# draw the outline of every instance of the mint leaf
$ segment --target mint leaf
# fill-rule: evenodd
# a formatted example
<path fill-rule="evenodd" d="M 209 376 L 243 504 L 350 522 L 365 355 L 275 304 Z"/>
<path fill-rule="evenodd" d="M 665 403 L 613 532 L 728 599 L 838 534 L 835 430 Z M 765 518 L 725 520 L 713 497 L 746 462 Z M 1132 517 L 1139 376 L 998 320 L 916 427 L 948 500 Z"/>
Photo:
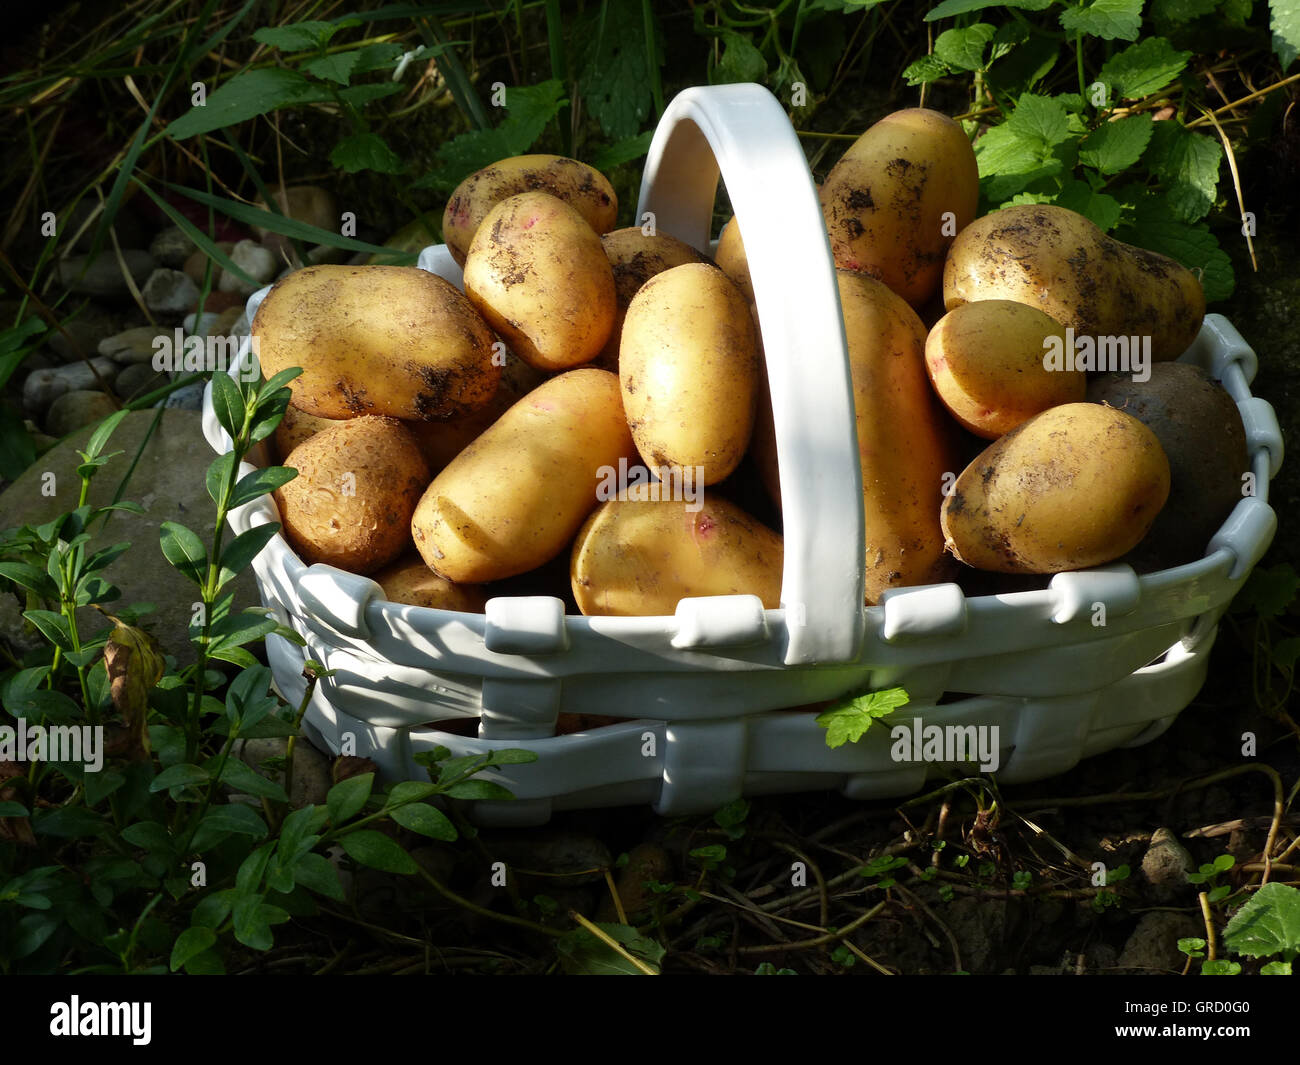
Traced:
<path fill-rule="evenodd" d="M 1275 882 L 1262 886 L 1232 917 L 1223 934 L 1224 943 L 1233 953 L 1255 958 L 1281 954 L 1285 960 L 1293 959 L 1300 950 L 1300 889 Z"/>
<path fill-rule="evenodd" d="M 330 80 L 344 86 L 349 84 L 350 78 L 361 57 L 361 52 L 356 50 L 323 56 L 303 64 L 303 69 L 320 78 Z"/>
<path fill-rule="evenodd" d="M 911 700 L 903 688 L 893 688 L 843 699 L 816 717 L 816 724 L 827 729 L 826 742 L 828 747 L 837 748 L 847 742 L 857 742 L 877 719 L 885 717 Z"/>
<path fill-rule="evenodd" d="M 649 117 L 652 101 L 644 35 L 643 15 L 640 0 L 606 0 L 589 23 L 578 86 L 587 109 L 599 123 L 605 135 L 613 139 L 627 138 L 637 133 Z"/>
<path fill-rule="evenodd" d="M 982 10 L 991 7 L 1001 7 L 1035 11 L 1044 10 L 1052 5 L 1056 0 L 945 0 L 925 15 L 925 21 L 929 22 L 965 13 Z"/>
<path fill-rule="evenodd" d="M 1191 56 L 1191 52 L 1175 50 L 1166 38 L 1156 37 L 1141 41 L 1115 54 L 1102 67 L 1097 79 L 1110 88 L 1110 102 L 1115 103 L 1123 99 L 1138 99 L 1165 88 L 1182 72 Z"/>
<path fill-rule="evenodd" d="M 986 23 L 976 23 L 968 27 L 947 30 L 938 37 L 934 45 L 934 55 L 952 68 L 969 71 L 981 70 L 984 66 L 983 54 L 988 44 L 994 36 L 994 27 Z"/>
<path fill-rule="evenodd" d="M 1079 161 L 1098 170 L 1104 174 L 1117 174 L 1134 165 L 1145 150 L 1152 136 L 1153 124 L 1149 115 L 1141 114 L 1105 123 L 1082 139 L 1079 145 Z"/>
<path fill-rule="evenodd" d="M 1143 0 L 1096 0 L 1085 7 L 1068 7 L 1061 13 L 1060 22 L 1065 31 L 1107 39 L 1134 40 L 1138 37 Z"/>
<path fill-rule="evenodd" d="M 1167 201 L 1175 216 L 1185 222 L 1196 222 L 1207 214 L 1214 202 L 1223 150 L 1218 141 L 1204 134 L 1189 131 L 1175 121 L 1153 123 L 1153 133 L 1144 157 L 1147 166 L 1165 187 Z"/>
<path fill-rule="evenodd" d="M 1105 232 L 1109 232 L 1118 222 L 1121 216 L 1121 206 L 1112 196 L 1095 191 L 1085 182 L 1075 180 L 1068 183 L 1057 196 L 1054 202 L 1058 205 L 1067 208 L 1085 216 Z"/>
<path fill-rule="evenodd" d="M 1295 60 L 1300 49 L 1300 0 L 1270 0 L 1270 29 L 1272 33 L 1273 50 L 1277 54 L 1283 73 L 1287 70 Z"/>
<path fill-rule="evenodd" d="M 390 174 L 402 173 L 404 163 L 376 133 L 362 132 L 346 137 L 337 144 L 331 153 L 330 158 L 332 164 L 348 173 L 367 170 Z"/>
<path fill-rule="evenodd" d="M 907 85 L 914 86 L 932 82 L 947 75 L 949 70 L 946 64 L 935 55 L 926 55 L 919 58 L 907 67 L 902 73 Z"/>
<path fill-rule="evenodd" d="M 275 67 L 242 72 L 221 85 L 207 99 L 203 106 L 194 107 L 168 125 L 164 133 L 178 140 L 224 127 L 233 126 L 291 103 L 304 102 L 318 93 L 318 88 L 297 71 Z"/>

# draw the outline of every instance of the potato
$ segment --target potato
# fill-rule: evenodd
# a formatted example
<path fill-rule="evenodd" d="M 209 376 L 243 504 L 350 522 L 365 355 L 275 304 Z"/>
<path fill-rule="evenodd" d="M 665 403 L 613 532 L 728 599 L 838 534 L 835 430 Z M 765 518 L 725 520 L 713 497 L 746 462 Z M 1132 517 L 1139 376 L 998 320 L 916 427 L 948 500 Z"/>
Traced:
<path fill-rule="evenodd" d="M 1170 491 L 1170 465 L 1155 434 L 1135 417 L 1110 407 L 1084 402 L 1058 406 L 1033 417 L 992 444 L 962 472 L 941 510 L 947 549 L 962 561 L 977 568 L 1007 573 L 1053 573 L 1101 565 L 1123 556 L 1141 541 L 1165 503 Z"/>
<path fill-rule="evenodd" d="M 616 315 L 608 341 L 594 365 L 617 373 L 622 328 L 627 308 L 638 291 L 652 277 L 670 268 L 688 263 L 708 263 L 707 259 L 691 246 L 666 234 L 647 235 L 637 226 L 612 231 L 602 236 L 601 241 L 613 272 L 616 294 Z"/>
<path fill-rule="evenodd" d="M 1137 418 L 1155 433 L 1169 461 L 1171 477 L 1169 497 L 1144 540 L 1123 559 L 1141 572 L 1178 566 L 1202 558 L 1212 537 L 1244 495 L 1243 475 L 1250 469 L 1244 428 L 1235 400 L 1200 367 L 1181 363 L 1158 363 L 1151 368 L 1151 379 L 1141 383 L 1124 374 L 1106 374 L 1088 383 L 1087 400 L 1106 403 Z"/>
<path fill-rule="evenodd" d="M 489 582 L 533 570 L 561 553 L 597 502 L 596 487 L 602 479 L 602 467 L 614 467 L 633 454 L 633 446 L 619 398 L 618 379 L 606 371 L 585 367 L 551 378 L 512 407 L 461 453 L 429 484 L 411 519 L 411 534 L 424 561 L 438 573 L 456 582 Z"/>
<path fill-rule="evenodd" d="M 306 267 L 278 281 L 258 309 L 251 330 L 262 372 L 268 378 L 286 368 L 302 366 L 304 373 L 290 383 L 295 407 L 322 418 L 343 419 L 361 415 L 382 415 L 416 420 L 446 419 L 484 406 L 496 390 L 501 368 L 492 359 L 495 337 L 464 296 L 452 284 L 426 271 L 402 266 L 331 266 Z"/>
<path fill-rule="evenodd" d="M 715 261 L 720 269 L 734 282 L 751 304 L 755 302 L 754 292 L 750 276 L 744 244 L 738 223 L 734 217 L 724 226 L 720 234 L 715 254 Z"/>
<path fill-rule="evenodd" d="M 778 513 L 782 512 L 781 490 L 773 411 L 769 384 L 766 375 L 761 375 L 759 400 L 750 450 L 762 484 Z"/>
<path fill-rule="evenodd" d="M 947 565 L 938 517 L 946 473 L 955 470 L 944 415 L 927 379 L 924 366 L 925 329 L 913 308 L 884 284 L 858 273 L 840 269 L 837 275 L 850 363 L 862 475 L 865 534 L 866 603 L 875 604 L 886 589 L 936 582 L 946 576 Z"/>
<path fill-rule="evenodd" d="M 767 609 L 779 607 L 783 560 L 783 539 L 728 501 L 705 492 L 694 508 L 684 501 L 617 499 L 603 503 L 584 524 L 575 541 L 571 561 L 572 592 L 583 615 L 674 615 L 679 600 L 686 597 L 749 594 L 757 595 Z"/>
<path fill-rule="evenodd" d="M 580 214 L 597 234 L 606 233 L 616 225 L 618 203 L 614 189 L 600 172 L 576 160 L 552 155 L 525 155 L 501 160 L 466 177 L 452 193 L 443 215 L 443 238 L 456 261 L 464 266 L 469 248 L 481 222 L 498 203 L 511 196 L 530 191 L 544 191 L 566 202 Z"/>
<path fill-rule="evenodd" d="M 294 449 L 286 458 L 284 465 L 298 470 L 298 477 L 274 492 L 286 540 L 308 564 L 325 563 L 360 574 L 369 574 L 395 559 L 409 544 L 411 515 L 430 478 L 429 470 L 408 430 L 397 420 L 376 416 L 361 416 L 320 431 Z"/>
<path fill-rule="evenodd" d="M 290 402 L 275 432 L 274 439 L 281 460 L 301 443 L 322 430 L 340 424 L 342 420 L 317 417 L 300 410 Z"/>
<path fill-rule="evenodd" d="M 620 358 L 620 379 L 624 408 L 639 452 L 648 467 L 694 468 L 704 485 L 718 483 L 734 471 L 748 447 L 755 415 L 760 370 L 755 327 L 742 293 L 723 273 L 710 265 L 687 264 L 660 273 L 645 284 L 633 299 L 624 322 Z"/>
<path fill-rule="evenodd" d="M 937 395 L 958 422 L 973 433 L 994 440 L 1034 415 L 1053 406 L 1084 400 L 1087 381 L 1082 371 L 1049 369 L 1044 362 L 1049 337 L 1064 345 L 1065 333 L 1061 324 L 1035 308 L 1011 301 L 991 300 L 961 305 L 947 314 L 931 329 L 926 342 L 926 368 Z"/>
<path fill-rule="evenodd" d="M 1082 338 L 1094 346 L 1097 359 L 1117 360 L 1123 352 L 1131 364 L 1096 364 L 1084 369 L 1129 370 L 1138 344 L 1148 345 L 1153 361 L 1173 360 L 1183 353 L 1199 332 L 1205 312 L 1204 295 L 1196 275 L 1170 258 L 1114 240 L 1083 215 L 1051 204 L 1006 207 L 979 219 L 961 232 L 950 248 L 944 270 L 943 296 L 948 309 L 979 300 L 1007 299 L 1037 307 L 1072 331 L 1077 345 Z"/>
<path fill-rule="evenodd" d="M 610 335 L 615 318 L 616 300 L 613 272 L 599 237 L 575 210 L 548 193 L 534 192 L 509 197 L 490 211 L 470 246 L 464 270 L 465 291 L 469 299 L 518 356 L 535 368 L 550 371 L 567 369 L 590 361 L 600 353 Z"/>
<path fill-rule="evenodd" d="M 849 149 L 828 175 L 819 194 L 835 264 L 880 279 L 915 308 L 921 308 L 940 284 L 945 254 L 955 235 L 974 219 L 978 200 L 978 168 L 969 139 L 960 125 L 936 111 L 918 108 L 895 112 L 869 128 Z"/>
<path fill-rule="evenodd" d="M 480 586 L 453 583 L 432 572 L 419 556 L 404 558 L 386 567 L 374 575 L 374 580 L 380 584 L 386 599 L 393 602 L 423 607 L 483 614 L 488 596 Z"/>

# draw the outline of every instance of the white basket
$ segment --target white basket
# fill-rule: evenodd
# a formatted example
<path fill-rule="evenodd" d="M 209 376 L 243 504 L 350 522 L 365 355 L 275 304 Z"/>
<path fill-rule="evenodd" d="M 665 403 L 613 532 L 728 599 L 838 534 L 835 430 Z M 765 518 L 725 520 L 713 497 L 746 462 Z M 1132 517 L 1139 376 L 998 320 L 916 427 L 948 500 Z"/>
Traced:
<path fill-rule="evenodd" d="M 904 686 L 912 702 L 896 716 L 941 725 L 998 725 L 1002 782 L 1035 780 L 1071 769 L 1080 758 L 1158 737 L 1201 688 L 1219 617 L 1276 532 L 1267 486 L 1282 461 L 1282 439 L 1272 407 L 1249 393 L 1257 358 L 1226 319 L 1212 314 L 1182 359 L 1206 368 L 1238 402 L 1258 494 L 1242 499 L 1197 562 L 1140 577 L 1124 564 L 1055 575 L 1044 590 L 967 599 L 956 584 L 897 589 L 865 608 L 861 484 L 850 376 L 834 268 L 812 179 L 796 135 L 775 97 L 757 85 L 686 89 L 668 107 L 650 148 L 636 217 L 652 211 L 658 228 L 705 250 L 720 172 L 743 225 L 771 386 L 780 469 L 800 473 L 782 478 L 785 556 L 781 608 L 766 610 L 754 595 L 684 599 L 673 617 L 568 617 L 557 597 L 494 598 L 480 615 L 388 603 L 375 581 L 325 565 L 306 566 L 278 535 L 253 563 L 264 602 L 308 641 L 305 650 L 273 636 L 266 642 L 277 685 L 291 704 L 303 697 L 303 661 L 313 657 L 336 674 L 319 682 L 305 719 L 325 746 L 371 757 L 390 778 L 424 778 L 412 756 L 440 744 L 459 754 L 522 745 L 541 758 L 494 774 L 519 801 L 478 803 L 474 813 L 485 824 L 542 824 L 554 810 L 649 802 L 664 815 L 710 812 L 735 796 L 834 788 L 856 799 L 897 796 L 921 789 L 930 766 L 891 759 L 888 728 L 832 751 L 812 714 L 778 712 L 859 689 Z M 629 719 L 584 733 L 554 736 L 560 710 Z M 230 514 L 236 533 L 279 517 L 267 495 Z M 461 272 L 442 245 L 423 251 L 418 265 L 460 285 Z M 435 731 L 427 723 L 461 717 L 479 719 L 477 738 Z M 203 433 L 218 453 L 231 449 L 205 395 Z M 232 374 L 253 359 L 246 340 Z M 1105 604 L 1105 626 L 1093 625 L 1096 604 Z M 251 319 L 267 288 L 248 301 Z"/>

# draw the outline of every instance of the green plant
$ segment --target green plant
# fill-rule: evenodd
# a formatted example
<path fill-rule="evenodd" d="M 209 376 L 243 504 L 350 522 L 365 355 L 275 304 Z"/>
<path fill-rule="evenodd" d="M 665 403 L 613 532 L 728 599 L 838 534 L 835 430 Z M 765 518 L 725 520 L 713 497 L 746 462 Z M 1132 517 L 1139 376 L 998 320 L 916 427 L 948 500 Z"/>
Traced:
<path fill-rule="evenodd" d="M 1188 874 L 1187 878 L 1190 883 L 1197 885 L 1209 884 L 1207 899 L 1211 904 L 1219 902 L 1232 893 L 1232 885 L 1217 883 L 1219 875 L 1232 869 L 1235 864 L 1235 858 L 1227 853 L 1219 856 L 1211 863 L 1202 864 L 1197 872 Z"/>
<path fill-rule="evenodd" d="M 826 745 L 832 749 L 841 746 L 846 742 L 858 742 L 876 721 L 886 717 L 909 702 L 909 696 L 901 687 L 842 697 L 816 717 L 816 724 L 826 729 Z"/>
<path fill-rule="evenodd" d="M 1258 968 L 1259 975 L 1292 975 L 1294 962 L 1300 951 L 1300 889 L 1281 883 L 1268 883 L 1259 888 L 1232 916 L 1223 932 L 1223 944 L 1232 954 L 1256 960 L 1272 958 Z M 1189 971 L 1192 960 L 1203 959 L 1200 975 L 1238 975 L 1244 970 L 1241 962 L 1228 958 L 1206 958 L 1207 941 L 1197 936 L 1178 940 L 1178 949 L 1189 958 L 1184 973 Z"/>

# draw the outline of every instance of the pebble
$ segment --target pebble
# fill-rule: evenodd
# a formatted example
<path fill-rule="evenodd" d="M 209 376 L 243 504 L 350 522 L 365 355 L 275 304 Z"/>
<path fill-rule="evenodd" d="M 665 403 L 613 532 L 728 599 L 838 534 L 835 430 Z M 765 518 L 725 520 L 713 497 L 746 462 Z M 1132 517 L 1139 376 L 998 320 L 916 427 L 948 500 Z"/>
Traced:
<path fill-rule="evenodd" d="M 1166 912 L 1151 912 L 1142 915 L 1119 956 L 1117 966 L 1121 969 L 1142 970 L 1151 974 L 1180 973 L 1186 963 L 1186 956 L 1178 948 L 1179 939 L 1193 937 L 1205 938 L 1204 926 L 1194 918 L 1185 914 Z M 1192 972 L 1198 972 L 1198 962 L 1193 962 Z"/>
<path fill-rule="evenodd" d="M 165 402 L 165 408 L 195 411 L 201 411 L 203 406 L 203 399 L 205 384 L 202 380 L 184 386 L 169 395 Z"/>
<path fill-rule="evenodd" d="M 109 358 L 101 356 L 91 360 L 89 365 L 84 362 L 71 363 L 55 369 L 38 370 L 28 375 L 23 385 L 23 405 L 29 412 L 37 413 L 45 411 L 57 397 L 72 390 L 85 389 L 97 390 L 101 384 L 91 369 L 92 365 L 106 384 L 111 384 L 119 369 L 119 365 Z"/>
<path fill-rule="evenodd" d="M 119 396 L 127 400 L 133 399 L 165 386 L 170 380 L 170 375 L 165 372 L 155 371 L 150 363 L 138 363 L 124 368 L 115 382 L 114 389 Z"/>
<path fill-rule="evenodd" d="M 140 326 L 117 333 L 100 341 L 97 349 L 100 355 L 111 357 L 116 362 L 123 365 L 130 365 L 151 362 L 156 349 L 154 342 L 156 337 L 165 332 L 153 326 Z"/>
<path fill-rule="evenodd" d="M 115 253 L 101 251 L 92 261 L 82 254 L 65 260 L 58 265 L 58 276 L 61 284 L 71 292 L 97 296 L 127 296 L 130 290 Z M 137 286 L 148 277 L 157 264 L 146 251 L 135 249 L 123 249 L 121 257 Z"/>
<path fill-rule="evenodd" d="M 219 317 L 218 313 L 206 311 L 200 315 L 194 312 L 187 315 L 182 321 L 182 328 L 187 335 L 201 336 L 220 335 L 213 328 Z"/>
<path fill-rule="evenodd" d="M 173 225 L 161 230 L 149 245 L 149 252 L 160 265 L 168 268 L 179 269 L 194 251 L 196 246 L 191 238 L 179 226 Z"/>
<path fill-rule="evenodd" d="M 116 411 L 118 407 L 110 397 L 103 392 L 84 389 L 75 389 L 62 394 L 52 402 L 46 415 L 45 426 L 47 433 L 54 437 L 62 437 L 83 427 L 100 421 Z"/>
<path fill-rule="evenodd" d="M 245 240 L 237 243 L 230 254 L 231 260 L 251 278 L 254 283 L 245 282 L 233 275 L 223 271 L 218 287 L 221 291 L 238 293 L 246 298 L 261 287 L 273 276 L 276 266 L 276 259 L 272 252 L 255 241 Z"/>
<path fill-rule="evenodd" d="M 250 334 L 245 309 L 241 306 L 229 308 L 221 312 L 213 326 L 213 335 L 224 336 L 245 336 Z"/>
<path fill-rule="evenodd" d="M 47 334 L 47 344 L 65 362 L 79 361 L 85 356 L 94 355 L 101 339 L 120 331 L 124 324 L 119 316 L 92 303 L 87 303 L 73 317 L 61 322 L 63 329 L 51 329 Z"/>
<path fill-rule="evenodd" d="M 208 260 L 206 253 L 202 249 L 197 249 L 188 256 L 181 268 L 197 285 L 201 285 Z M 221 268 L 214 260 L 213 267 L 212 285 L 214 289 L 218 286 L 221 272 Z M 234 247 L 234 243 L 222 241 L 217 243 L 217 247 L 227 255 L 231 253 Z"/>
<path fill-rule="evenodd" d="M 199 297 L 198 289 L 190 277 L 181 271 L 168 269 L 156 269 L 149 277 L 142 292 L 146 305 L 153 312 L 163 314 L 181 314 Z"/>
<path fill-rule="evenodd" d="M 1162 827 L 1154 832 L 1148 849 L 1142 858 L 1141 867 L 1142 873 L 1150 887 L 1152 897 L 1158 902 L 1171 901 L 1189 887 L 1188 874 L 1194 867 L 1190 853 L 1170 830 Z"/>

